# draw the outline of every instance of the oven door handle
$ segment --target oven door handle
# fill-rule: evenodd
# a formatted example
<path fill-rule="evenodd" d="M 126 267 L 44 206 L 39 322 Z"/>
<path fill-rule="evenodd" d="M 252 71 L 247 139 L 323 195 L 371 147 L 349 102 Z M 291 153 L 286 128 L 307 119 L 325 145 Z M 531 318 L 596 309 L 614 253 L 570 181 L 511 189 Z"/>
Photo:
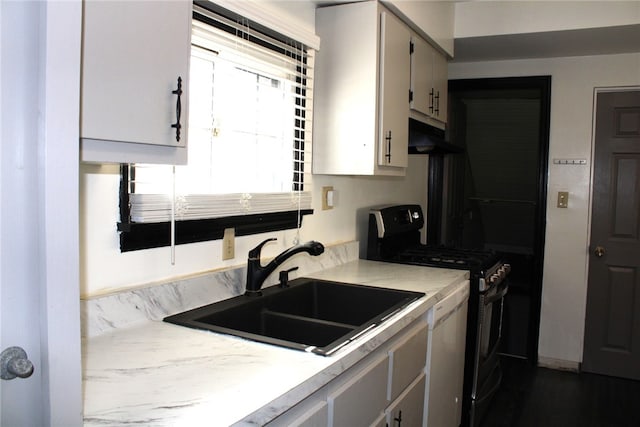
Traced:
<path fill-rule="evenodd" d="M 489 305 L 501 299 L 507 294 L 508 288 L 508 282 L 507 280 L 503 280 L 498 286 L 498 288 L 495 293 L 495 294 L 488 295 L 486 299 L 485 300 L 485 305 Z"/>
<path fill-rule="evenodd" d="M 499 389 L 502 382 L 503 374 L 502 375 L 502 370 L 499 365 L 497 368 L 498 370 L 498 379 L 491 387 L 491 389 L 486 392 L 483 396 L 479 396 L 476 401 L 476 406 L 480 405 L 482 403 L 488 399 L 490 399 L 497 391 Z"/>

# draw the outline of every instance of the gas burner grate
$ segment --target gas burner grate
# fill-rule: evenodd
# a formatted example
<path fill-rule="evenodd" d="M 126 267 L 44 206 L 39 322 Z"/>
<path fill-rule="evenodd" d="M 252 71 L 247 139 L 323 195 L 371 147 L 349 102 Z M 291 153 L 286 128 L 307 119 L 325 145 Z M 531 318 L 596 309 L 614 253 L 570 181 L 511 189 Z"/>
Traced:
<path fill-rule="evenodd" d="M 483 251 L 446 247 L 440 247 L 420 246 L 418 247 L 410 248 L 400 251 L 394 256 L 392 261 L 396 262 L 439 267 L 476 269 L 489 267 L 495 262 L 496 254 L 490 251 Z"/>

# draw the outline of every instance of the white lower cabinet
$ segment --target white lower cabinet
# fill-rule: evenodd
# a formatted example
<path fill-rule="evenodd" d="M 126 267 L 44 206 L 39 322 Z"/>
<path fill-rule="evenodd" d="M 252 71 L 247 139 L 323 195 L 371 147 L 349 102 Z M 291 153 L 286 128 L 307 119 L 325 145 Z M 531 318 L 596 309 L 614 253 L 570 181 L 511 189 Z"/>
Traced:
<path fill-rule="evenodd" d="M 371 425 L 371 427 L 388 427 L 387 417 L 387 413 L 383 413 Z"/>
<path fill-rule="evenodd" d="M 288 425 L 292 427 L 315 427 L 326 426 L 328 422 L 328 406 L 326 402 L 321 401 L 307 411 L 303 414 L 290 422 Z"/>
<path fill-rule="evenodd" d="M 396 344 L 392 346 L 388 353 L 390 362 L 388 394 L 387 397 L 389 401 L 394 401 L 424 369 L 426 362 L 428 329 L 426 323 L 422 323 L 403 339 Z"/>
<path fill-rule="evenodd" d="M 364 359 L 282 415 L 270 422 L 268 426 L 347 427 L 370 427 L 417 427 L 423 425 L 425 386 L 425 371 L 428 330 L 426 321 L 421 319 L 397 335 Z"/>
<path fill-rule="evenodd" d="M 423 425 L 424 402 L 426 378 L 425 374 L 421 373 L 401 394 L 385 411 L 386 417 L 386 424 L 390 427 L 418 427 Z"/>
<path fill-rule="evenodd" d="M 334 392 L 330 394 L 328 400 L 331 425 L 335 427 L 344 426 L 368 426 L 375 422 L 384 411 L 387 401 L 387 388 L 389 367 L 389 358 L 385 355 L 355 375 L 347 382 Z"/>
<path fill-rule="evenodd" d="M 268 427 L 326 427 L 328 424 L 328 405 L 321 390 L 291 408 L 280 416 L 266 424 Z"/>

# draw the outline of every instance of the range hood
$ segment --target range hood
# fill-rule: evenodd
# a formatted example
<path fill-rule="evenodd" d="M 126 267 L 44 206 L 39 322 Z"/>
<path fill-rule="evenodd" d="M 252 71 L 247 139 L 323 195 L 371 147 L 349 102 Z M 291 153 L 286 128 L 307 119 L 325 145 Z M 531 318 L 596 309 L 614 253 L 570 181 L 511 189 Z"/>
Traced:
<path fill-rule="evenodd" d="M 409 154 L 440 154 L 461 153 L 463 149 L 446 141 L 445 138 L 445 131 L 436 127 L 430 125 L 409 117 Z"/>

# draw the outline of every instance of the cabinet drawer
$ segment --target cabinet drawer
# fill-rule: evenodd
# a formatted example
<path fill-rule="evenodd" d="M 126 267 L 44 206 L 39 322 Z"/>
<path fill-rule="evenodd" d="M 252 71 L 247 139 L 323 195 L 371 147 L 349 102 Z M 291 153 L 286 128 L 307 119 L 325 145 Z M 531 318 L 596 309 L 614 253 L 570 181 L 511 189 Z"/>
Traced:
<path fill-rule="evenodd" d="M 371 425 L 370 427 L 389 427 L 389 425 L 387 421 L 387 412 L 381 414 Z"/>
<path fill-rule="evenodd" d="M 389 358 L 385 356 L 356 374 L 352 378 L 328 396 L 330 425 L 337 427 L 344 426 L 354 427 L 363 426 L 368 426 L 374 422 L 384 410 L 386 406 L 386 392 Z"/>
<path fill-rule="evenodd" d="M 269 427 L 326 427 L 328 423 L 328 403 L 320 398 L 309 397 L 304 401 L 295 406 L 280 416 L 265 425 Z"/>
<path fill-rule="evenodd" d="M 315 427 L 326 426 L 328 422 L 328 407 L 326 402 L 320 402 L 312 408 L 310 408 L 307 412 L 297 419 L 288 424 L 291 427 Z"/>
<path fill-rule="evenodd" d="M 401 341 L 389 350 L 389 358 L 390 364 L 388 393 L 387 397 L 389 401 L 395 400 L 399 395 L 423 370 L 426 364 L 427 344 L 427 325 L 425 321 L 415 328 L 406 339 Z"/>

